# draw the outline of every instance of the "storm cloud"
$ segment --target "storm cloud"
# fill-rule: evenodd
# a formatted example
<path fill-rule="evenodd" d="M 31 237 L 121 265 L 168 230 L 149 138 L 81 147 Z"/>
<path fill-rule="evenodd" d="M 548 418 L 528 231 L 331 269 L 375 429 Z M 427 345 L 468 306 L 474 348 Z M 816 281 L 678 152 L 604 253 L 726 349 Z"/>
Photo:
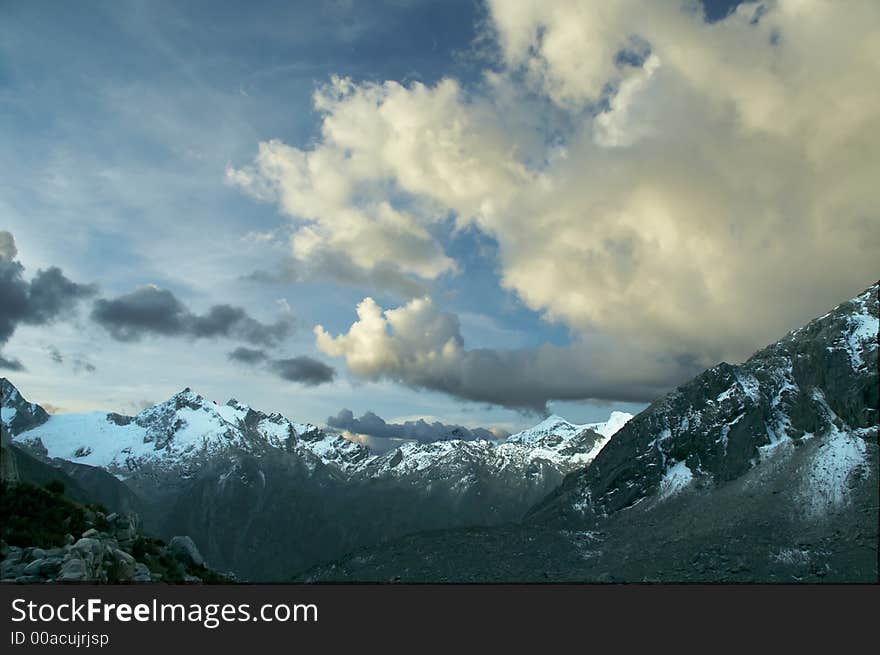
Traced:
<path fill-rule="evenodd" d="M 375 413 L 368 411 L 357 419 L 349 409 L 343 409 L 334 417 L 328 417 L 326 422 L 328 426 L 336 429 L 377 438 L 415 440 L 421 442 L 430 442 L 455 439 L 462 440 L 495 440 L 508 436 L 507 432 L 498 431 L 494 432 L 484 428 L 469 428 L 458 425 L 446 424 L 436 421 L 429 423 L 423 419 L 406 421 L 402 423 L 389 423 Z"/>
<path fill-rule="evenodd" d="M 146 336 L 162 336 L 200 338 L 213 338 L 222 337 L 239 339 L 255 345 L 266 346 L 276 345 L 289 334 L 293 326 L 290 320 L 282 319 L 272 324 L 264 324 L 250 316 L 244 309 L 224 304 L 212 306 L 205 314 L 199 315 L 192 312 L 169 290 L 149 285 L 113 299 L 99 299 L 95 303 L 91 316 L 94 321 L 106 329 L 114 339 L 125 342 L 137 341 Z"/>
<path fill-rule="evenodd" d="M 58 267 L 38 270 L 30 282 L 24 278 L 24 266 L 16 260 L 17 250 L 13 235 L 7 231 L 0 231 L 0 327 L 0 349 L 6 344 L 19 325 L 44 325 L 70 314 L 79 302 L 94 295 L 97 291 L 95 286 L 76 283 L 67 278 Z M 22 370 L 23 366 L 16 358 L 0 357 L 0 367 L 15 370 Z"/>

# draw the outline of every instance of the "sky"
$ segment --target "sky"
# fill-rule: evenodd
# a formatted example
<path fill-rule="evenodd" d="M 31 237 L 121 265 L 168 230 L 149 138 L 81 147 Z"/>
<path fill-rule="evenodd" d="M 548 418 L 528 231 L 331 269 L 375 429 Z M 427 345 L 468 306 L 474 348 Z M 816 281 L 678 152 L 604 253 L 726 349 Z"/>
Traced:
<path fill-rule="evenodd" d="M 411 431 L 429 439 L 464 425 L 474 437 L 520 430 L 552 412 L 577 422 L 600 421 L 614 410 L 635 412 L 710 365 L 737 361 L 865 288 L 880 276 L 875 259 L 880 243 L 876 180 L 880 178 L 880 5 L 870 0 L 603 2 L 571 0 L 376 0 L 368 2 L 94 2 L 87 5 L 6 0 L 0 4 L 0 370 L 29 398 L 56 412 L 111 411 L 134 413 L 188 386 L 219 403 L 233 397 L 261 409 L 382 438 Z"/>

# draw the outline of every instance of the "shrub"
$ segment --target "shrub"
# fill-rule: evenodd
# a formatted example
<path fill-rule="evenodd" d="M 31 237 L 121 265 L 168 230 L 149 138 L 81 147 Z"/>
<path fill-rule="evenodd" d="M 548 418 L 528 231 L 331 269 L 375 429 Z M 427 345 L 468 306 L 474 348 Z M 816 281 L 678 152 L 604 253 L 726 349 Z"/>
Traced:
<path fill-rule="evenodd" d="M 65 537 L 68 533 L 79 535 L 89 527 L 83 508 L 62 495 L 44 488 L 25 483 L 0 486 L 0 526 L 2 526 L 2 537 L 8 544 L 23 547 L 33 546 L 47 548 L 63 546 Z"/>

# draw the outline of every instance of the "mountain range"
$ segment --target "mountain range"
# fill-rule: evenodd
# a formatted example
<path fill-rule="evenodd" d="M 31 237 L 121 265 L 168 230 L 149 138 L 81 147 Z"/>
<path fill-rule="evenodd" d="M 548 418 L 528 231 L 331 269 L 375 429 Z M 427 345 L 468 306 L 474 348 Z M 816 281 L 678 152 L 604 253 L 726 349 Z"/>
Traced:
<path fill-rule="evenodd" d="M 211 564 L 247 579 L 272 580 L 361 546 L 376 544 L 411 532 L 468 525 L 490 525 L 519 520 L 529 508 L 562 482 L 567 473 L 587 465 L 631 415 L 615 411 L 607 422 L 575 425 L 555 415 L 501 442 L 450 440 L 429 443 L 407 442 L 378 456 L 365 447 L 311 424 L 293 422 L 279 414 L 265 414 L 233 399 L 220 406 L 188 388 L 132 417 L 106 412 L 51 415 L 22 396 L 9 380 L 3 379 L 1 422 L 13 445 L 69 474 L 107 507 L 139 511 L 147 529 L 166 538 L 180 533 L 192 536 Z"/>
<path fill-rule="evenodd" d="M 519 525 L 471 528 L 408 536 L 396 542 L 363 550 L 304 574 L 303 580 L 458 582 L 518 581 L 665 582 L 878 582 L 878 283 L 861 294 L 761 350 L 740 365 L 718 364 L 658 400 L 619 429 L 588 467 L 571 472 L 559 486 L 530 510 Z"/>
<path fill-rule="evenodd" d="M 605 423 L 575 425 L 555 415 L 501 442 L 452 440 L 428 443 L 406 442 L 382 455 L 317 426 L 258 411 L 233 399 L 221 406 L 188 389 L 134 416 L 106 413 L 52 415 L 25 399 L 7 379 L 1 379 L 3 447 L 16 454 L 3 463 L 24 478 L 48 464 L 73 483 L 72 493 L 96 499 L 114 511 L 135 510 L 143 516 L 144 530 L 163 538 L 189 534 L 211 567 L 251 580 L 358 581 L 452 582 L 543 581 L 752 582 L 877 581 L 878 525 L 878 283 L 738 364 L 718 363 L 633 416 L 615 412 Z"/>

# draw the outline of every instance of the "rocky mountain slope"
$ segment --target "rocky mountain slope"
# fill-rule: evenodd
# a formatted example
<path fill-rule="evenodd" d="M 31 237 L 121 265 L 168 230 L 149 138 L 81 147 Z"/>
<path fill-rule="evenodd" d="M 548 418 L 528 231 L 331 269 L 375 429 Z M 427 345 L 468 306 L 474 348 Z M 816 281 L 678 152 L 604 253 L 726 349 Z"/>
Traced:
<path fill-rule="evenodd" d="M 191 534 L 211 563 L 240 573 L 244 577 L 270 580 L 358 547 L 382 542 L 414 531 L 468 525 L 490 525 L 519 520 L 527 509 L 561 483 L 566 474 L 589 463 L 629 415 L 616 412 L 608 423 L 573 425 L 556 416 L 503 442 L 453 440 L 430 443 L 408 442 L 378 457 L 362 446 L 310 424 L 292 422 L 278 414 L 265 414 L 233 400 L 219 406 L 187 388 L 171 398 L 132 417 L 111 413 L 49 416 L 15 428 L 13 444 L 90 484 L 91 492 L 110 492 L 100 474 L 111 474 L 138 498 L 137 507 L 150 531 L 160 535 Z M 0 382 L 19 407 L 26 402 L 7 379 Z"/>
<path fill-rule="evenodd" d="M 44 487 L 21 483 L 4 482 L 0 490 L 3 536 L 0 542 L 0 581 L 22 583 L 98 582 L 103 583 L 155 582 L 227 582 L 231 579 L 208 568 L 190 537 L 176 536 L 168 544 L 145 536 L 140 532 L 140 520 L 136 513 L 107 513 L 99 506 L 83 506 L 64 496 L 65 486 L 56 480 Z"/>
<path fill-rule="evenodd" d="M 559 488 L 535 506 L 521 525 L 416 534 L 387 545 L 361 550 L 331 565 L 316 568 L 303 576 L 305 580 L 504 581 L 584 580 L 589 581 L 799 581 L 876 582 L 878 542 L 878 288 L 878 284 L 762 350 L 741 365 L 719 364 L 678 388 L 629 421 L 601 451 L 590 466 L 569 474 Z"/>
<path fill-rule="evenodd" d="M 762 350 L 741 365 L 719 364 L 652 405 L 625 426 L 590 468 L 569 477 L 560 489 L 531 512 L 532 520 L 575 524 L 611 514 L 644 501 L 657 503 L 690 489 L 710 490 L 738 478 L 758 466 L 773 467 L 813 441 L 816 455 L 803 469 L 798 510 L 806 516 L 821 516 L 846 502 L 852 478 L 866 479 L 869 472 L 869 449 L 877 440 L 878 404 L 877 370 L 878 288 L 876 284 L 863 293 Z"/>

